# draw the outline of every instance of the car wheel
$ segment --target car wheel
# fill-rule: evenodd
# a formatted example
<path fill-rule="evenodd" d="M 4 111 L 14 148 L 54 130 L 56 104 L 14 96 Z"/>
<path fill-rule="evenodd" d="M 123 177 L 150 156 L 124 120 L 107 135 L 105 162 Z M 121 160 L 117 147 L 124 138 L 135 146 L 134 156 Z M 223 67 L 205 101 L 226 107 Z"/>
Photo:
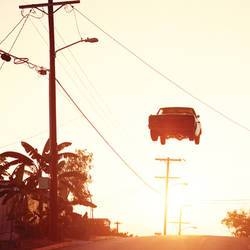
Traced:
<path fill-rule="evenodd" d="M 160 136 L 160 141 L 162 145 L 165 145 L 166 139 L 164 136 Z"/>
<path fill-rule="evenodd" d="M 152 141 L 157 141 L 158 137 L 158 136 L 155 131 L 151 130 L 150 129 L 150 134 Z"/>
<path fill-rule="evenodd" d="M 200 136 L 196 136 L 194 140 L 195 140 L 195 144 L 198 145 L 200 142 Z"/>

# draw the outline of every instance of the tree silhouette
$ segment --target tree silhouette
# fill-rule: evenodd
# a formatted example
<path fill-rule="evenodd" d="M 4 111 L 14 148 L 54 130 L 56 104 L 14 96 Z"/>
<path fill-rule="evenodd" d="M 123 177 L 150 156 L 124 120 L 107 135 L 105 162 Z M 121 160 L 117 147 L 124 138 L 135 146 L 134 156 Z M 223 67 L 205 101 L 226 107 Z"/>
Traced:
<path fill-rule="evenodd" d="M 0 197 L 2 197 L 2 204 L 6 204 L 8 201 L 11 205 L 11 210 L 9 216 L 11 218 L 22 224 L 46 221 L 48 214 L 48 190 L 40 190 L 38 186 L 40 178 L 44 176 L 49 175 L 50 171 L 49 163 L 50 159 L 50 143 L 48 139 L 40 155 L 38 150 L 26 142 L 21 142 L 22 145 L 27 155 L 12 151 L 8 151 L 0 154 L 0 180 L 6 180 L 0 184 Z M 91 201 L 91 195 L 87 187 L 87 183 L 91 180 L 88 172 L 91 167 L 92 154 L 89 154 L 85 151 L 78 150 L 76 153 L 66 152 L 61 152 L 72 143 L 69 142 L 63 142 L 57 146 L 57 150 L 58 188 L 58 194 L 59 214 L 62 218 L 66 210 L 71 211 L 70 206 L 77 204 L 94 207 L 96 206 Z M 27 203 L 31 200 L 37 200 L 39 204 L 36 209 L 31 210 Z"/>
<path fill-rule="evenodd" d="M 88 189 L 88 185 L 91 181 L 91 176 L 89 175 L 89 171 L 91 168 L 92 159 L 92 155 L 85 150 L 75 150 L 75 157 L 71 157 L 66 159 L 64 164 L 61 165 L 61 168 L 58 169 L 59 194 L 64 200 L 68 198 L 72 206 L 77 204 L 85 206 L 96 207 L 91 201 L 91 195 Z"/>
<path fill-rule="evenodd" d="M 250 212 L 247 212 L 243 210 L 237 211 L 238 210 L 233 210 L 235 211 L 227 212 L 227 213 L 226 219 L 225 217 L 221 222 L 227 226 L 231 232 L 235 237 L 249 237 L 250 235 Z"/>

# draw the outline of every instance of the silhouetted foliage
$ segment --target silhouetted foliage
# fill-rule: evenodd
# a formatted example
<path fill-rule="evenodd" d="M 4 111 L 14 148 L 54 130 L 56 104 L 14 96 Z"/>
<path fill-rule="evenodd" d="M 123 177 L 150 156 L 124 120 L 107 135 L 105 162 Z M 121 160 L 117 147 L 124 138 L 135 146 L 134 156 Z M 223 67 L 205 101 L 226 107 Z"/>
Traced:
<path fill-rule="evenodd" d="M 37 149 L 26 142 L 20 142 L 28 156 L 15 151 L 8 151 L 0 154 L 0 180 L 4 181 L 0 184 L 0 196 L 2 199 L 2 204 L 10 203 L 11 207 L 9 218 L 15 220 L 16 224 L 23 236 L 45 235 L 48 230 L 48 208 L 49 196 L 47 188 L 42 190 L 38 188 L 39 181 L 41 177 L 50 173 L 50 145 L 48 139 L 40 155 Z M 76 153 L 66 152 L 61 151 L 72 144 L 69 142 L 65 142 L 57 145 L 58 171 L 58 199 L 59 221 L 63 224 L 66 220 L 66 216 L 69 217 L 73 212 L 72 206 L 77 204 L 80 205 L 95 207 L 91 200 L 91 195 L 88 189 L 88 184 L 91 178 L 88 172 L 91 168 L 92 155 L 85 150 L 76 150 Z M 34 203 L 31 205 L 31 200 Z"/>
<path fill-rule="evenodd" d="M 64 164 L 61 164 L 60 168 L 58 168 L 58 172 L 59 192 L 60 196 L 65 200 L 67 199 L 71 205 L 81 205 L 85 206 L 96 207 L 95 205 L 91 203 L 91 195 L 88 189 L 88 185 L 91 181 L 91 176 L 89 175 L 89 171 L 92 167 L 91 162 L 92 164 L 92 159 L 93 155 L 85 150 L 75 150 L 75 157 L 70 157 L 65 160 Z"/>
<path fill-rule="evenodd" d="M 249 237 L 250 235 L 250 212 L 248 212 L 241 210 L 240 211 L 234 210 L 235 211 L 227 212 L 227 217 L 222 220 L 222 224 L 224 224 L 228 227 L 232 234 L 236 237 Z"/>
<path fill-rule="evenodd" d="M 7 170 L 8 170 L 8 167 L 9 169 L 7 162 L 3 159 L 5 159 L 4 157 L 0 157 L 0 180 L 3 180 L 10 175 Z"/>

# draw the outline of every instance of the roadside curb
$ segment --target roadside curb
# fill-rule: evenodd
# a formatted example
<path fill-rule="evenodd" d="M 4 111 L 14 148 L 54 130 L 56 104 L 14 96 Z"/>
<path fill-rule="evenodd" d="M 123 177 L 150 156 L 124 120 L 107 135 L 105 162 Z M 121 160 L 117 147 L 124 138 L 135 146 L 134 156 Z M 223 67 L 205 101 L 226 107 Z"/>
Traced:
<path fill-rule="evenodd" d="M 83 243 L 92 242 L 106 240 L 113 238 L 116 238 L 114 237 L 107 237 L 103 236 L 105 237 L 94 237 L 88 240 L 70 240 L 63 242 L 59 242 L 55 243 L 51 242 L 51 243 L 45 246 L 35 247 L 31 249 L 33 250 L 48 250 L 59 249 L 65 247 L 75 246 L 79 245 Z M 24 248 L 27 249 L 29 248 Z"/>
<path fill-rule="evenodd" d="M 32 249 L 34 250 L 47 250 L 58 249 L 64 247 L 74 246 L 79 244 L 83 242 L 84 241 L 68 241 L 70 242 L 65 242 L 55 243 L 47 246 L 35 248 Z"/>

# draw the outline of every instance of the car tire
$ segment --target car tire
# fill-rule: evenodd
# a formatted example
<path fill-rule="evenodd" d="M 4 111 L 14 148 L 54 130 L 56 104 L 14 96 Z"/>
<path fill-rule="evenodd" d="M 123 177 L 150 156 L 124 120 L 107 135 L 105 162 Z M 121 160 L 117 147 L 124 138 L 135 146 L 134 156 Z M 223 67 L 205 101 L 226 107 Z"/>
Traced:
<path fill-rule="evenodd" d="M 196 145 L 198 145 L 200 142 L 200 136 L 195 136 L 194 140 Z"/>
<path fill-rule="evenodd" d="M 150 129 L 150 134 L 152 141 L 157 141 L 158 137 L 158 136 L 155 131 L 151 130 Z"/>
<path fill-rule="evenodd" d="M 162 145 L 165 145 L 166 141 L 166 138 L 164 136 L 160 136 L 160 141 Z"/>

